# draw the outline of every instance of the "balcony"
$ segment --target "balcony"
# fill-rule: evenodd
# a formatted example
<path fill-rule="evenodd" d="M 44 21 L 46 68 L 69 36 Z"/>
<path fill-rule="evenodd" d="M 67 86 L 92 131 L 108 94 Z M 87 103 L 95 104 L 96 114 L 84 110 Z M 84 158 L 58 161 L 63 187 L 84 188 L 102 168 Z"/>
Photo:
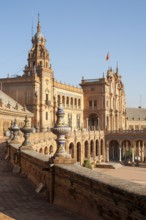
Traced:
<path fill-rule="evenodd" d="M 51 101 L 50 100 L 46 100 L 45 103 L 47 106 L 51 106 Z"/>

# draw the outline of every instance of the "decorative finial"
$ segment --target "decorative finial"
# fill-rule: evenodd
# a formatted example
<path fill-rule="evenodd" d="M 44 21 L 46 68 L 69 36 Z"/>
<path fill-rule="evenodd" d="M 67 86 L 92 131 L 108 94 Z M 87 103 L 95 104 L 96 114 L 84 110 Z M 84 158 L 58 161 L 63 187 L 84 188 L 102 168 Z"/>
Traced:
<path fill-rule="evenodd" d="M 116 72 L 118 75 L 118 62 L 117 60 L 116 68 Z"/>
<path fill-rule="evenodd" d="M 103 71 L 103 78 L 105 78 L 105 75 Z"/>
<path fill-rule="evenodd" d="M 38 12 L 38 21 L 37 32 L 41 32 L 40 19 L 40 14 Z"/>

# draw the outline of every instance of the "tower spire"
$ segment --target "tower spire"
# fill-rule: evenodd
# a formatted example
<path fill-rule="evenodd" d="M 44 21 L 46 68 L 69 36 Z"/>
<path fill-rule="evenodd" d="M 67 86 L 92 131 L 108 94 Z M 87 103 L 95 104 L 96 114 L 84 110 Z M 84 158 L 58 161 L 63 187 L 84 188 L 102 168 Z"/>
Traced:
<path fill-rule="evenodd" d="M 117 60 L 116 69 L 116 70 L 117 75 L 119 71 L 118 66 L 118 62 Z"/>
<path fill-rule="evenodd" d="M 40 17 L 40 14 L 38 12 L 38 19 L 37 32 L 41 32 Z"/>

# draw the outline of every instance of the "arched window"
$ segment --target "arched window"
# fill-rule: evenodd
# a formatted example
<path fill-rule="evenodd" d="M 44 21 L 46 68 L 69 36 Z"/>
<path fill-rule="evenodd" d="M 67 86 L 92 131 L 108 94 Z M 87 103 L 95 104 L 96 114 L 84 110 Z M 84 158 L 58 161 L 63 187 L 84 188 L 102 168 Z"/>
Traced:
<path fill-rule="evenodd" d="M 74 101 L 74 105 L 76 109 L 77 107 L 77 99 L 75 97 Z"/>
<path fill-rule="evenodd" d="M 42 148 L 40 148 L 39 151 L 39 153 L 42 153 Z"/>
<path fill-rule="evenodd" d="M 59 104 L 61 99 L 60 96 L 61 95 L 58 95 L 58 99 L 57 100 Z"/>
<path fill-rule="evenodd" d="M 69 97 L 67 97 L 66 100 L 66 106 L 69 107 Z"/>
<path fill-rule="evenodd" d="M 73 107 L 73 98 L 71 98 L 71 107 Z"/>
<path fill-rule="evenodd" d="M 44 154 L 48 154 L 48 148 L 47 145 L 44 149 Z"/>
<path fill-rule="evenodd" d="M 65 98 L 66 97 L 62 96 L 62 103 L 64 107 L 65 105 Z"/>
<path fill-rule="evenodd" d="M 82 100 L 78 99 L 78 108 L 81 108 L 81 101 Z"/>
<path fill-rule="evenodd" d="M 49 153 L 50 154 L 52 155 L 53 153 L 53 146 L 51 145 L 50 144 Z"/>

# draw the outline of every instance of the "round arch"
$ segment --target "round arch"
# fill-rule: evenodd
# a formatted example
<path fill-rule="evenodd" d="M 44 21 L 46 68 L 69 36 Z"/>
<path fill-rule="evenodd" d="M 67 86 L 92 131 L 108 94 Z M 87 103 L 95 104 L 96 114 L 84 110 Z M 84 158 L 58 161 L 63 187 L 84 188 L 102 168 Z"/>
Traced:
<path fill-rule="evenodd" d="M 43 151 L 41 147 L 39 150 L 39 153 L 42 153 Z"/>

